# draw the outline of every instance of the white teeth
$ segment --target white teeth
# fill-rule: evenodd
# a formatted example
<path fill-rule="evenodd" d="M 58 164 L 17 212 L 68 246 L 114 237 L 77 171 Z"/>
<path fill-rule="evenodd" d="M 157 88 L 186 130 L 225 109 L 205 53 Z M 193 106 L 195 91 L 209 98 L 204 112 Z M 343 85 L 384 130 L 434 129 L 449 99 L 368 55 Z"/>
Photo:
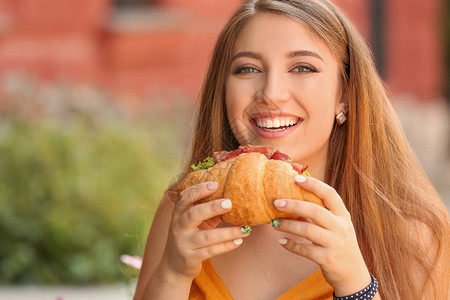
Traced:
<path fill-rule="evenodd" d="M 276 130 L 284 130 L 284 129 L 279 127 L 291 126 L 297 124 L 298 120 L 288 119 L 266 119 L 262 120 L 260 119 L 256 119 L 256 125 L 261 128 Z"/>

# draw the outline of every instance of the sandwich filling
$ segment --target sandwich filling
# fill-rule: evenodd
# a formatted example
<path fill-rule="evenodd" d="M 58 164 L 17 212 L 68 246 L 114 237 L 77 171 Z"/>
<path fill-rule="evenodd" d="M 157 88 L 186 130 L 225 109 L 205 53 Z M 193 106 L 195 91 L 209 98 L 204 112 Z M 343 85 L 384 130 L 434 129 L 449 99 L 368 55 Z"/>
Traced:
<path fill-rule="evenodd" d="M 214 152 L 212 157 L 208 157 L 202 162 L 196 165 L 193 164 L 191 167 L 192 171 L 207 169 L 213 166 L 218 163 L 234 158 L 243 153 L 258 152 L 264 155 L 269 159 L 280 160 L 285 162 L 291 164 L 294 170 L 299 174 L 303 174 L 309 176 L 309 173 L 305 170 L 308 168 L 300 164 L 293 162 L 291 158 L 287 155 L 277 150 L 275 151 L 272 147 L 260 146 L 244 145 L 246 146 L 239 146 L 236 150 L 232 151 L 224 151 Z"/>

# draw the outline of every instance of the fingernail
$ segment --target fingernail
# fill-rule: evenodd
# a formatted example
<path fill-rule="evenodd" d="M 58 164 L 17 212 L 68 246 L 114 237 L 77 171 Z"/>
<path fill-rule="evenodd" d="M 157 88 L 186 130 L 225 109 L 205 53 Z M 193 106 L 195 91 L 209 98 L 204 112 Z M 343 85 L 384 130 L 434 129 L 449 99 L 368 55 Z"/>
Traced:
<path fill-rule="evenodd" d="M 230 199 L 227 199 L 223 201 L 220 204 L 220 206 L 224 209 L 228 209 L 232 207 L 232 203 Z"/>
<path fill-rule="evenodd" d="M 218 187 L 218 183 L 216 182 L 208 182 L 206 186 L 208 190 L 212 190 L 211 191 L 216 189 Z"/>
<path fill-rule="evenodd" d="M 251 233 L 252 231 L 251 227 L 249 226 L 243 226 L 240 228 L 242 233 L 247 234 Z"/>
<path fill-rule="evenodd" d="M 275 219 L 271 221 L 271 226 L 274 228 L 276 228 L 280 226 L 280 220 L 276 219 Z"/>
<path fill-rule="evenodd" d="M 287 204 L 288 203 L 284 200 L 278 199 L 274 201 L 274 205 L 277 207 L 282 208 L 286 206 Z"/>
<path fill-rule="evenodd" d="M 283 238 L 281 239 L 279 239 L 279 243 L 282 245 L 288 244 L 286 243 L 288 242 L 287 239 Z"/>
<path fill-rule="evenodd" d="M 235 245 L 241 245 L 243 243 L 243 239 L 237 239 L 233 241 Z"/>
<path fill-rule="evenodd" d="M 306 182 L 307 178 L 306 176 L 300 175 L 296 175 L 295 177 L 295 181 L 299 183 L 303 183 Z"/>

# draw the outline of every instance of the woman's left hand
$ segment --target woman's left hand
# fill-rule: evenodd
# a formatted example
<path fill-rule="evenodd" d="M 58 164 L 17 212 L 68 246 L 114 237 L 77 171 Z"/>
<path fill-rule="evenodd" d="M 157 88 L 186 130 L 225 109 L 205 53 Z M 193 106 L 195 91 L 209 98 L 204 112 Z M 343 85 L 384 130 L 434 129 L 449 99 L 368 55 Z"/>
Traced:
<path fill-rule="evenodd" d="M 313 193 L 324 201 L 325 208 L 309 202 L 287 199 L 281 199 L 275 200 L 274 205 L 279 211 L 291 213 L 299 216 L 299 220 L 282 220 L 276 230 L 290 233 L 308 240 L 312 243 L 303 243 L 287 238 L 279 240 L 283 247 L 292 252 L 312 260 L 322 267 L 323 274 L 328 283 L 334 288 L 337 296 L 349 295 L 364 288 L 371 282 L 371 278 L 359 248 L 351 217 L 341 198 L 334 188 L 315 178 L 298 175 L 295 180 L 302 188 Z"/>

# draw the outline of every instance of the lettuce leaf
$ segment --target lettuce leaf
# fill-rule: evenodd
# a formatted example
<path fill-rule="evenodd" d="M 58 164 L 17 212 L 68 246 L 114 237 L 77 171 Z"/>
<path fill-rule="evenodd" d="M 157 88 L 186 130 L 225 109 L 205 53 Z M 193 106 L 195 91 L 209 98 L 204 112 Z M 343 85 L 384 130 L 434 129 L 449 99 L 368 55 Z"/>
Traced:
<path fill-rule="evenodd" d="M 306 169 L 303 173 L 304 176 L 311 177 L 310 173 L 309 173 Z"/>
<path fill-rule="evenodd" d="M 216 162 L 213 157 L 208 157 L 204 159 L 203 162 L 198 163 L 197 165 L 193 164 L 191 166 L 191 172 L 194 171 L 196 171 L 206 169 L 213 167 L 216 163 Z"/>

